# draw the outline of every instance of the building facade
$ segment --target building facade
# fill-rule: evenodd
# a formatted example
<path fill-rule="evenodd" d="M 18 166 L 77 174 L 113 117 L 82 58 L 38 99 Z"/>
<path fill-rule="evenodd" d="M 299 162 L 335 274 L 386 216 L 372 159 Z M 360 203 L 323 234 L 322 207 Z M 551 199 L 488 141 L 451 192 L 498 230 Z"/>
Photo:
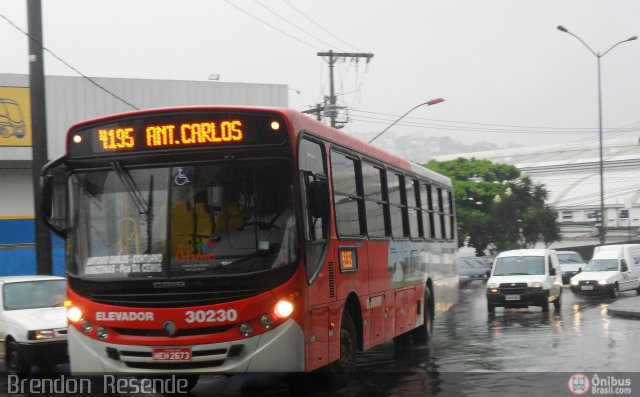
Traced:
<path fill-rule="evenodd" d="M 139 109 L 189 105 L 246 105 L 288 107 L 288 89 L 286 85 L 237 83 L 213 81 L 184 81 L 107 78 L 94 78 L 90 80 L 80 77 L 58 76 L 45 76 L 45 91 L 48 158 L 53 159 L 63 154 L 67 129 L 77 122 L 106 115 Z M 33 274 L 36 268 L 33 187 L 31 163 L 31 144 L 29 90 L 29 75 L 0 73 L 0 275 Z M 64 271 L 64 248 L 61 240 L 56 238 L 53 242 L 54 274 L 62 275 Z"/>
<path fill-rule="evenodd" d="M 557 220 L 561 228 L 562 241 L 554 243 L 551 248 L 559 249 L 570 247 L 600 244 L 600 163 L 599 146 L 597 142 L 583 143 L 578 142 L 569 144 L 529 147 L 441 156 L 434 157 L 435 160 L 442 161 L 463 157 L 489 160 L 495 163 L 502 163 L 514 165 L 534 181 L 544 184 L 549 193 L 548 203 L 554 207 L 558 216 Z M 606 139 L 603 143 L 603 175 L 605 242 L 609 244 L 637 240 L 640 236 L 640 139 L 635 137 L 622 139 Z"/>

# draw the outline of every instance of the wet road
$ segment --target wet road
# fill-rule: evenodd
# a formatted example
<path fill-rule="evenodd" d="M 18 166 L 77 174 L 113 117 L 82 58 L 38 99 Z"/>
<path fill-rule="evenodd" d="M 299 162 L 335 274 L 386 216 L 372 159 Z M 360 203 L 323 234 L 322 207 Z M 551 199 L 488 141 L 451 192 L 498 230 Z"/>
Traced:
<path fill-rule="evenodd" d="M 572 395 L 567 388 L 567 380 L 574 372 L 597 373 L 601 378 L 611 375 L 629 377 L 636 395 L 640 395 L 640 351 L 637 343 L 640 333 L 640 321 L 608 316 L 607 309 L 610 299 L 575 297 L 566 286 L 563 291 L 561 310 L 542 312 L 540 308 L 518 309 L 496 309 L 495 316 L 487 313 L 483 283 L 460 289 L 458 304 L 434 321 L 434 337 L 430 345 L 398 348 L 392 343 L 387 343 L 360 355 L 356 375 L 349 385 L 341 388 L 329 388 L 322 379 L 314 377 L 291 383 L 276 375 L 258 375 L 229 377 L 203 376 L 191 394 L 195 396 L 286 396 L 293 395 L 320 396 L 419 396 L 440 395 L 445 396 L 506 395 Z M 621 293 L 620 299 L 636 296 L 634 292 Z"/>
<path fill-rule="evenodd" d="M 561 309 L 544 312 L 539 307 L 524 309 L 496 309 L 495 315 L 489 315 L 486 308 L 485 285 L 481 283 L 461 289 L 458 304 L 434 322 L 434 338 L 429 346 L 411 346 L 407 349 L 398 349 L 390 342 L 359 355 L 357 374 L 348 386 L 332 389 L 322 385 L 311 384 L 304 394 L 311 396 L 426 396 L 527 395 L 571 395 L 566 383 L 573 373 L 599 374 L 601 379 L 607 376 L 630 377 L 635 389 L 635 395 L 640 395 L 640 373 L 640 354 L 638 343 L 640 332 L 640 321 L 609 316 L 606 311 L 611 299 L 576 297 L 566 285 L 563 290 Z M 297 395 L 296 391 L 281 385 L 275 377 L 269 381 L 253 378 L 221 381 L 205 378 L 192 392 L 197 396 L 268 395 Z M 620 294 L 620 299 L 637 296 L 634 291 Z"/>

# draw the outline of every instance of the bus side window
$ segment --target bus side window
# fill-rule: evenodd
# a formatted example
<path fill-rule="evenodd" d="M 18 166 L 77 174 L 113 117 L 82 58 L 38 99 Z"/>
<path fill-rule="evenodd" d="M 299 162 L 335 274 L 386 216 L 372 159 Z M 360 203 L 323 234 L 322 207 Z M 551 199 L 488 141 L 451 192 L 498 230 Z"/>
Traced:
<path fill-rule="evenodd" d="M 404 222 L 404 214 L 403 214 L 405 207 L 402 197 L 402 180 L 400 175 L 390 171 L 387 175 L 387 192 L 389 204 L 389 208 L 392 234 L 394 238 L 402 238 L 409 234 L 405 231 Z"/>
<path fill-rule="evenodd" d="M 358 185 L 358 163 L 357 159 L 353 158 L 332 149 L 331 154 L 332 180 L 336 228 L 340 238 L 362 236 L 364 232 L 363 222 L 364 214 L 363 196 Z"/>
<path fill-rule="evenodd" d="M 383 176 L 384 170 L 371 164 L 365 162 L 361 163 L 362 173 L 365 210 L 366 215 L 367 233 L 369 237 L 378 238 L 383 238 L 390 235 L 390 229 L 387 221 L 385 221 L 388 210 L 388 204 L 383 195 Z"/>
<path fill-rule="evenodd" d="M 431 197 L 430 195 L 432 212 L 433 216 L 434 232 L 433 238 L 440 239 L 444 238 L 443 233 L 444 226 L 442 222 L 444 218 L 442 212 L 441 206 L 442 202 L 441 193 L 441 189 L 433 185 L 431 187 Z"/>
<path fill-rule="evenodd" d="M 330 217 L 328 213 L 329 206 L 324 204 L 329 202 L 329 196 L 325 161 L 324 148 L 318 143 L 302 139 L 299 146 L 299 162 L 301 193 L 303 208 L 306 268 L 308 280 L 310 283 L 318 272 L 322 264 L 328 241 L 328 224 Z M 324 207 L 325 215 L 315 213 Z"/>

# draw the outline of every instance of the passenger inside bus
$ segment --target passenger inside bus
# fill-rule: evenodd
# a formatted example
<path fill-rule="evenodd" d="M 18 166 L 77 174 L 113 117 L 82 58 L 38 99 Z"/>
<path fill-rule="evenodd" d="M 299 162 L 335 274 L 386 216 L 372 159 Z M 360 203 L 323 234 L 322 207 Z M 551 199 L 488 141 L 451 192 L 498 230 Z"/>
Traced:
<path fill-rule="evenodd" d="M 263 175 L 261 171 L 256 171 L 253 186 L 247 186 L 246 192 L 241 192 L 230 190 L 225 195 L 227 199 L 220 214 L 216 218 L 216 236 L 218 240 L 214 248 L 214 252 L 217 258 L 235 258 L 255 253 L 266 254 L 277 254 L 272 266 L 279 266 L 290 263 L 295 259 L 296 246 L 295 221 L 289 196 L 291 187 L 282 181 L 277 181 L 281 178 L 271 173 Z"/>
<path fill-rule="evenodd" d="M 174 257 L 179 251 L 182 255 L 195 254 L 201 254 L 204 246 L 213 232 L 213 223 L 210 209 L 206 200 L 206 192 L 196 189 L 199 187 L 186 186 L 186 187 L 173 187 L 173 202 L 171 212 L 171 230 L 172 234 L 171 245 L 171 252 Z"/>
<path fill-rule="evenodd" d="M 222 194 L 223 199 L 221 208 L 215 219 L 215 228 L 216 234 L 230 230 L 237 230 L 245 224 L 249 216 L 245 212 L 245 207 L 244 203 L 241 203 L 241 196 L 236 185 L 228 185 L 223 187 Z"/>

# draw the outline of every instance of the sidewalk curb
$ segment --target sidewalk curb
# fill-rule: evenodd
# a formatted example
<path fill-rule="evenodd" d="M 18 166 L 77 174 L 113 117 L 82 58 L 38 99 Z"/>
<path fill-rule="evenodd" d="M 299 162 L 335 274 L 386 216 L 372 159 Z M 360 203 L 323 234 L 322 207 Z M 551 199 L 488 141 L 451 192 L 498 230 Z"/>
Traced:
<path fill-rule="evenodd" d="M 607 309 L 608 314 L 616 316 L 628 318 L 639 319 L 640 321 L 640 296 L 637 297 L 629 298 L 611 303 Z"/>

